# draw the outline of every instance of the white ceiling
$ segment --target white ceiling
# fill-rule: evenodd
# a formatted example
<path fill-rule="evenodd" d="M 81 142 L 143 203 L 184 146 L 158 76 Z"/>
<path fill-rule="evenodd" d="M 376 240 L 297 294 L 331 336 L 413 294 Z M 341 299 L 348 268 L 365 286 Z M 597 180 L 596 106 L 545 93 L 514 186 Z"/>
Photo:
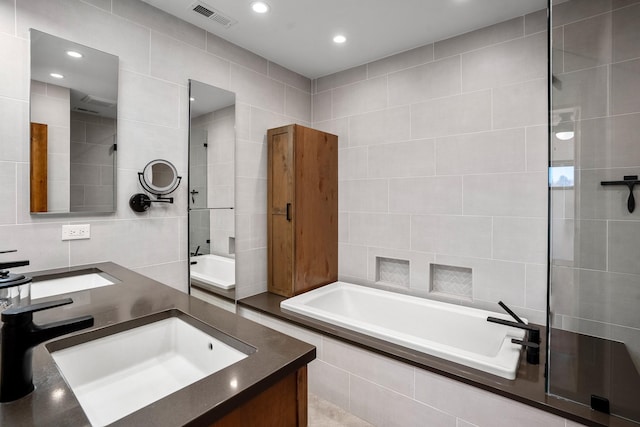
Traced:
<path fill-rule="evenodd" d="M 198 2 L 238 22 L 227 28 L 193 11 L 192 6 L 197 0 L 142 0 L 148 3 L 280 65 L 310 78 L 315 78 L 360 65 L 397 53 L 545 8 L 547 0 L 265 0 L 271 7 L 271 11 L 263 16 L 255 13 L 249 8 L 253 0 L 203 0 Z M 339 46 L 331 41 L 336 33 L 343 33 L 347 38 L 347 42 Z"/>

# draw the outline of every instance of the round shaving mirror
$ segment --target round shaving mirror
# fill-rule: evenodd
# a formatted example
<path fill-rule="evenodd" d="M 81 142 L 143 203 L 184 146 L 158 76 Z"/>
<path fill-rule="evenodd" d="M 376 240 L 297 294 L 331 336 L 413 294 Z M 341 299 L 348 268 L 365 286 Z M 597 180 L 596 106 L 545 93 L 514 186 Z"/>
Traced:
<path fill-rule="evenodd" d="M 175 167 L 171 162 L 164 160 L 158 159 L 150 162 L 146 165 L 142 173 L 141 179 L 141 183 L 145 189 L 153 194 L 159 195 L 164 195 L 169 194 L 174 191 L 178 186 L 181 178 L 178 175 Z"/>
<path fill-rule="evenodd" d="M 130 199 L 129 203 L 131 208 L 137 212 L 144 212 L 150 208 L 152 202 L 156 202 L 173 203 L 173 197 L 163 197 L 171 193 L 176 190 L 180 183 L 181 178 L 177 173 L 175 166 L 169 161 L 160 159 L 156 159 L 148 163 L 142 171 L 138 173 L 140 183 L 144 190 L 156 196 L 156 200 L 152 200 L 147 194 L 141 193 L 134 194 Z"/>

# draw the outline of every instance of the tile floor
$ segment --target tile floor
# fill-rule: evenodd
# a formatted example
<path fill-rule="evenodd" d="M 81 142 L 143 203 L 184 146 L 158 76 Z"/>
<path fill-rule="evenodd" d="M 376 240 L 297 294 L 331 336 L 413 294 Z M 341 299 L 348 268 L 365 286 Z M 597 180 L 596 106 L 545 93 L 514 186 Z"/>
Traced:
<path fill-rule="evenodd" d="M 349 413 L 337 406 L 309 392 L 308 399 L 308 427 L 373 427 L 372 425 Z"/>

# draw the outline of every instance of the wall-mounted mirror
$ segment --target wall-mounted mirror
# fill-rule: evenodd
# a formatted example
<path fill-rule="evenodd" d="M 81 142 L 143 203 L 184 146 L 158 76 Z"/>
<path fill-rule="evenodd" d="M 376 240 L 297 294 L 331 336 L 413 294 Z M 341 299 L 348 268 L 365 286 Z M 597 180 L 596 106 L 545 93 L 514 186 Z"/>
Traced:
<path fill-rule="evenodd" d="M 102 213 L 115 211 L 118 71 L 118 57 L 86 46 L 31 29 L 31 82 L 30 105 L 31 137 L 31 161 L 30 189 L 32 213 Z"/>
<path fill-rule="evenodd" d="M 202 291 L 229 299 L 235 300 L 235 219 L 234 215 L 235 145 L 235 94 L 231 92 L 190 79 L 189 185 L 189 234 L 190 280 L 191 291 Z"/>

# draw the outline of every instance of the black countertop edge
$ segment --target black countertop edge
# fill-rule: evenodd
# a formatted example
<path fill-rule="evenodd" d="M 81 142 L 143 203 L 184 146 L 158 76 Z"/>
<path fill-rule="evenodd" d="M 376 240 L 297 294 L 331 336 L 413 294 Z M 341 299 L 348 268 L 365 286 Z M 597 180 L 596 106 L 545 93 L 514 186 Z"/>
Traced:
<path fill-rule="evenodd" d="M 496 394 L 558 416 L 586 425 L 596 427 L 638 427 L 640 424 L 626 419 L 591 410 L 588 406 L 545 394 L 544 361 L 544 354 L 546 354 L 546 344 L 543 339 L 540 350 L 542 359 L 540 365 L 530 365 L 521 357 L 516 379 L 509 380 L 452 362 L 333 325 L 286 311 L 280 309 L 280 302 L 287 298 L 266 292 L 236 301 L 240 306 L 257 311 L 331 337 L 367 350 L 449 378 Z M 545 328 L 541 326 L 543 338 Z"/>
<path fill-rule="evenodd" d="M 72 391 L 62 377 L 46 346 L 55 347 L 57 341 L 70 338 L 80 340 L 81 335 L 103 329 L 129 321 L 140 322 L 147 316 L 170 310 L 177 310 L 229 336 L 252 346 L 257 350 L 244 359 L 173 393 L 116 421 L 111 425 L 131 427 L 142 425 L 167 426 L 202 426 L 209 425 L 288 375 L 305 366 L 317 357 L 315 347 L 190 296 L 163 284 L 113 263 L 107 262 L 29 273 L 35 280 L 76 275 L 80 273 L 103 272 L 119 280 L 117 284 L 76 292 L 42 298 L 38 302 L 69 297 L 74 300 L 74 304 L 33 314 L 35 323 L 42 324 L 92 314 L 95 322 L 93 327 L 46 342 L 33 348 L 33 379 L 36 391 L 13 402 L 0 404 L 0 425 L 48 426 L 52 425 L 89 426 L 89 421 Z"/>

